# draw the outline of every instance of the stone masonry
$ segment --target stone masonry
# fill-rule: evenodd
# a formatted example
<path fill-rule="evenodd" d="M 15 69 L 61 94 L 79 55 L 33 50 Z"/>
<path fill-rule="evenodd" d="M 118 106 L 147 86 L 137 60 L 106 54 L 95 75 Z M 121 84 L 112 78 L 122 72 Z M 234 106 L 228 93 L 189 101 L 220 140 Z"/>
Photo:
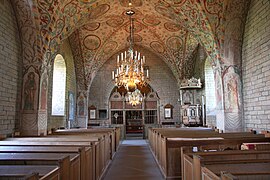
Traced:
<path fill-rule="evenodd" d="M 242 53 L 243 85 L 244 114 L 244 123 L 246 129 L 254 129 L 259 131 L 261 130 L 270 129 L 270 52 L 270 0 L 252 0 L 250 6 L 246 22 L 245 29 L 243 46 Z"/>
<path fill-rule="evenodd" d="M 12 7 L 9 0 L 1 0 L 0 5 L 1 16 L 0 21 L 0 75 L 0 133 L 9 135 L 14 132 L 15 126 L 15 120 L 19 124 L 18 114 L 20 98 L 21 79 L 22 62 L 21 55 L 21 45 L 18 28 L 17 27 L 16 18 Z"/>
<path fill-rule="evenodd" d="M 63 57 L 65 61 L 66 65 L 66 99 L 68 99 L 68 93 L 69 91 L 73 92 L 74 96 L 75 103 L 76 105 L 76 80 L 74 64 L 73 56 L 71 51 L 68 39 L 66 39 L 62 44 L 60 49 L 60 53 Z M 50 88 L 49 95 L 50 101 L 49 99 L 48 110 L 49 115 L 48 124 L 48 130 L 52 129 L 50 128 L 66 127 L 67 125 L 66 121 L 67 117 L 68 116 L 52 116 L 51 113 L 52 106 L 51 102 L 52 94 L 52 88 L 51 86 Z M 52 80 L 53 76 L 51 74 L 50 85 L 52 86 Z M 72 126 L 76 126 L 76 121 L 75 121 L 70 125 Z M 65 106 L 68 107 L 68 105 Z"/>
<path fill-rule="evenodd" d="M 166 104 L 170 104 L 174 106 L 173 113 L 173 118 L 176 122 L 180 122 L 180 115 L 179 113 L 180 109 L 178 100 L 179 98 L 179 91 L 177 87 L 177 82 L 170 69 L 159 57 L 155 55 L 151 52 L 139 47 L 135 47 L 134 49 L 139 51 L 143 55 L 145 56 L 146 60 L 146 65 L 149 66 L 150 85 L 157 93 L 160 99 L 160 120 L 164 120 L 164 107 Z M 112 72 L 116 67 L 116 55 L 111 57 L 103 66 L 98 72 L 92 83 L 90 90 L 89 102 L 89 106 L 94 105 L 97 109 L 108 109 L 109 104 L 109 97 L 114 87 L 112 80 Z"/>

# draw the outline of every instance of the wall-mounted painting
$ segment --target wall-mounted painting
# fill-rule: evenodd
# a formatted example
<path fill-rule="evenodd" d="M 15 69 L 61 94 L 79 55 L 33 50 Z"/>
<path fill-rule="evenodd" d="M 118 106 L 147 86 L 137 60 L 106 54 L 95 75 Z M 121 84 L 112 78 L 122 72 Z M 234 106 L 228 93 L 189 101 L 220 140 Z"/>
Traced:
<path fill-rule="evenodd" d="M 168 104 L 164 106 L 164 115 L 165 119 L 172 119 L 173 117 L 173 106 L 170 104 Z"/>
<path fill-rule="evenodd" d="M 89 107 L 89 119 L 93 119 L 91 120 L 96 119 L 96 107 L 92 105 L 92 106 Z"/>

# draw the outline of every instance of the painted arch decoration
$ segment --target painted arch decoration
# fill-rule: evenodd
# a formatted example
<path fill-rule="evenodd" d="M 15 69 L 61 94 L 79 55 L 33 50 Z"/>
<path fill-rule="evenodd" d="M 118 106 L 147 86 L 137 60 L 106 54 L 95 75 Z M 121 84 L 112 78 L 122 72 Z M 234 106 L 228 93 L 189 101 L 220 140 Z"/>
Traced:
<path fill-rule="evenodd" d="M 25 36 L 24 58 L 23 59 L 25 64 L 42 61 L 43 54 L 49 51 L 56 51 L 63 40 L 69 37 L 74 33 L 78 33 L 75 37 L 79 45 L 81 55 L 76 55 L 78 66 L 84 68 L 84 73 L 80 73 L 80 76 L 84 76 L 88 87 L 90 80 L 106 60 L 118 51 L 127 47 L 127 42 L 128 34 L 123 26 L 128 27 L 128 20 L 124 13 L 127 9 L 128 0 L 118 0 L 113 3 L 108 0 L 34 0 L 30 1 L 32 2 L 15 0 L 14 6 L 16 7 L 22 34 L 26 31 Z M 137 44 L 151 50 L 160 56 L 172 69 L 177 79 L 181 79 L 183 70 L 182 64 L 184 64 L 191 60 L 191 55 L 199 44 L 203 45 L 208 54 L 212 57 L 212 61 L 213 65 L 219 65 L 216 60 L 225 61 L 223 51 L 227 13 L 228 6 L 231 14 L 230 20 L 236 17 L 242 18 L 239 8 L 241 11 L 246 4 L 244 0 L 238 0 L 230 2 L 224 0 L 210 1 L 203 0 L 195 1 L 191 0 L 171 1 L 173 0 L 151 1 L 133 0 L 134 9 L 136 13 L 136 25 L 138 32 L 136 30 Z M 30 15 L 32 20 L 30 27 L 26 20 Z M 24 15 L 19 9 L 28 9 Z M 154 17 L 152 12 L 156 12 Z M 180 52 L 175 52 L 178 48 Z"/>

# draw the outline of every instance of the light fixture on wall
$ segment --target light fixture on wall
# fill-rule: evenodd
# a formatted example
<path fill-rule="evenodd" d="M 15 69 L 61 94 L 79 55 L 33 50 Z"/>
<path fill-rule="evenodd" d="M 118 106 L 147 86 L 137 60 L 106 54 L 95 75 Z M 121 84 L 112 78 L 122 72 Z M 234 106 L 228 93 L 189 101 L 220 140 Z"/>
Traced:
<path fill-rule="evenodd" d="M 124 86 L 128 92 L 132 92 L 136 90 L 138 85 L 143 86 L 145 86 L 149 81 L 149 70 L 144 71 L 145 60 L 145 56 L 143 56 L 138 52 L 133 50 L 134 43 L 133 40 L 133 36 L 134 27 L 133 23 L 134 19 L 131 17 L 136 13 L 132 10 L 128 10 L 125 15 L 128 15 L 130 19 L 130 35 L 129 40 L 130 46 L 128 51 L 123 52 L 119 55 L 117 57 L 117 66 L 116 71 L 112 71 L 112 79 L 114 80 L 115 84 L 115 85 L 119 87 Z"/>
<path fill-rule="evenodd" d="M 136 89 L 136 90 L 132 92 L 128 92 L 126 97 L 126 101 L 133 106 L 134 106 L 138 105 L 142 103 L 143 97 L 140 91 L 141 90 Z"/>

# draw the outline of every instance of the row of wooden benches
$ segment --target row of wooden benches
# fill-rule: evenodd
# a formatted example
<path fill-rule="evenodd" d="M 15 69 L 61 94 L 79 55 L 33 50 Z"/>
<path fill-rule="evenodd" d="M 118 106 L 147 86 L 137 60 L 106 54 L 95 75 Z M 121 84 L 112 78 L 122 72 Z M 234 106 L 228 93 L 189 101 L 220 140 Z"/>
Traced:
<path fill-rule="evenodd" d="M 222 151 L 230 149 L 231 150 L 238 150 L 243 143 L 264 142 L 270 142 L 270 138 L 266 138 L 263 134 L 259 135 L 248 132 L 228 133 L 219 133 L 209 128 L 162 128 L 150 128 L 148 132 L 149 143 L 156 160 L 158 163 L 163 174 L 167 178 L 180 178 L 183 176 L 182 165 L 183 156 L 181 153 L 181 148 L 186 146 L 191 148 L 196 151 L 207 151 L 211 150 Z"/>
<path fill-rule="evenodd" d="M 105 170 L 113 157 L 116 151 L 120 141 L 120 129 L 116 128 L 107 128 L 105 129 L 83 129 L 61 130 L 57 130 L 50 135 L 45 137 L 29 137 L 7 138 L 0 141 L 0 179 L 12 179 L 21 178 L 25 176 L 29 179 L 33 179 L 38 178 L 47 180 L 48 179 L 79 180 L 93 180 L 100 179 Z"/>
<path fill-rule="evenodd" d="M 192 152 L 191 147 L 182 147 L 182 175 L 183 175 L 182 179 L 189 180 L 202 180 L 200 179 L 209 180 L 213 180 L 228 179 L 226 180 L 240 179 L 259 180 L 270 179 L 270 150 L 265 151 L 245 150 L 212 151 L 210 152 Z"/>

